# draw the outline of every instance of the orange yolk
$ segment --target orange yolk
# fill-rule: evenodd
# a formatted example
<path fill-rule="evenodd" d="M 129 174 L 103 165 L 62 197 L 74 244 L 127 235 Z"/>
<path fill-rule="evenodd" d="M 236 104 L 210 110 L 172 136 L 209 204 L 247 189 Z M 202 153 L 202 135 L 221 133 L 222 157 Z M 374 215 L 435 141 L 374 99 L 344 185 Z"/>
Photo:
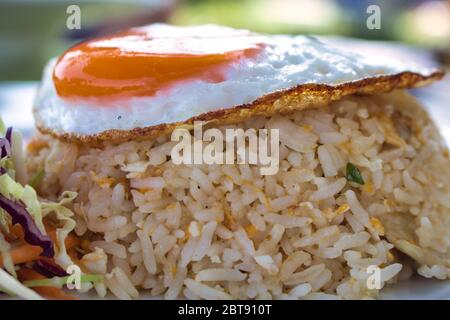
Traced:
<path fill-rule="evenodd" d="M 195 79 L 215 83 L 224 81 L 226 68 L 230 63 L 255 56 L 263 49 L 264 45 L 257 42 L 255 38 L 249 35 L 238 34 L 221 37 L 201 36 L 203 35 L 177 37 L 171 36 L 160 37 L 145 30 L 133 29 L 113 36 L 87 41 L 73 47 L 67 51 L 59 58 L 53 73 L 53 79 L 58 95 L 63 98 L 86 98 L 93 97 L 108 100 L 118 98 L 153 96 L 159 91 L 168 88 L 184 80 Z"/>

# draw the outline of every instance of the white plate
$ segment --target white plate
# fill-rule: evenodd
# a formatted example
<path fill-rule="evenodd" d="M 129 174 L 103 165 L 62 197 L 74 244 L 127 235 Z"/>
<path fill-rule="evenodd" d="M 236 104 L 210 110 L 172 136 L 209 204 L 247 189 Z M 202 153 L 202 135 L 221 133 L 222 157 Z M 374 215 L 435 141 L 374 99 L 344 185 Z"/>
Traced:
<path fill-rule="evenodd" d="M 419 276 L 415 276 L 408 280 L 400 282 L 382 289 L 380 296 L 380 299 L 389 300 L 395 299 L 406 300 L 450 300 L 450 280 L 442 281 L 434 279 L 427 279 Z"/>

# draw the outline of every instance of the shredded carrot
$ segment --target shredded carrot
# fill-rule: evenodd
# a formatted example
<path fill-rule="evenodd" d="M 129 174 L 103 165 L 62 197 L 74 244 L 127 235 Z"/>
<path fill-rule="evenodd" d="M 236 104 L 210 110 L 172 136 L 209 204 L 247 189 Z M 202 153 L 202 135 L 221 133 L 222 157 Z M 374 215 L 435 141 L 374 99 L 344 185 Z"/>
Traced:
<path fill-rule="evenodd" d="M 37 246 L 33 246 L 25 243 L 21 245 L 10 250 L 10 254 L 13 262 L 15 264 L 19 264 L 28 262 L 33 261 L 39 258 L 39 257 L 42 252 L 42 248 Z M 0 256 L 0 267 L 3 267 L 3 260 Z"/>
<path fill-rule="evenodd" d="M 22 229 L 21 225 L 17 224 L 15 225 L 9 225 L 8 229 L 4 231 L 2 230 L 4 234 L 7 241 L 12 242 L 19 239 L 24 239 L 23 229 Z"/>
<path fill-rule="evenodd" d="M 24 235 L 23 230 L 21 225 L 17 224 L 15 225 L 10 227 L 10 229 L 9 229 L 12 234 L 18 238 L 23 239 L 24 239 Z"/>
<path fill-rule="evenodd" d="M 68 294 L 59 288 L 53 287 L 33 287 L 32 289 L 46 298 L 50 299 L 61 300 L 76 300 L 76 298 Z M 35 271 L 31 269 L 27 268 L 23 268 L 17 271 L 17 273 L 19 278 L 22 282 L 25 281 L 35 280 L 46 279 L 46 277 Z"/>
<path fill-rule="evenodd" d="M 79 245 L 80 241 L 80 239 L 72 233 L 68 235 L 65 240 L 66 249 L 69 250 L 78 245 Z M 56 231 L 52 231 L 48 233 L 49 235 L 52 239 L 55 244 L 57 240 L 56 237 Z"/>
<path fill-rule="evenodd" d="M 41 247 L 31 245 L 27 243 L 24 243 L 10 250 L 10 253 L 14 264 L 20 264 L 33 261 L 39 258 L 42 251 Z M 74 234 L 69 234 L 65 240 L 66 249 L 69 250 L 79 244 L 80 240 Z M 56 242 L 56 231 L 52 231 L 48 233 L 54 242 Z M 3 267 L 3 260 L 0 256 L 0 267 Z"/>

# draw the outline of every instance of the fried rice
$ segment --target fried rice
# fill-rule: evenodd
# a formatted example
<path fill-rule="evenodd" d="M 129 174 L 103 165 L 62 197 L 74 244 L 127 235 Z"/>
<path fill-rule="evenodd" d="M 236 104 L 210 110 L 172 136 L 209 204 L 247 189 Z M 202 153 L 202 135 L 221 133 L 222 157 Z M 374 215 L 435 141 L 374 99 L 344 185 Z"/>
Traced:
<path fill-rule="evenodd" d="M 78 252 L 79 264 L 86 272 L 105 275 L 105 282 L 94 285 L 98 294 L 103 297 L 109 292 L 121 299 L 136 299 L 144 292 L 169 299 L 350 299 L 375 298 L 386 285 L 409 278 L 415 271 L 424 277 L 450 278 L 450 199 L 449 195 L 450 163 L 448 149 L 434 124 L 420 104 L 406 92 L 396 91 L 386 94 L 349 96 L 325 106 L 267 116 L 254 116 L 240 123 L 217 126 L 221 130 L 228 128 L 280 129 L 280 168 L 276 175 L 261 176 L 258 165 L 175 165 L 169 156 L 174 145 L 169 134 L 141 141 L 105 142 L 95 146 L 64 142 L 47 135 L 36 136 L 28 147 L 28 168 L 31 174 L 44 168 L 46 174 L 38 189 L 43 198 L 55 200 L 66 190 L 77 191 L 78 196 L 71 205 L 76 219 L 75 233 L 83 239 Z M 371 266 L 380 268 L 381 288 L 373 289 L 368 286 Z M 365 183 L 360 184 L 348 179 L 346 168 L 349 163 L 359 170 Z"/>

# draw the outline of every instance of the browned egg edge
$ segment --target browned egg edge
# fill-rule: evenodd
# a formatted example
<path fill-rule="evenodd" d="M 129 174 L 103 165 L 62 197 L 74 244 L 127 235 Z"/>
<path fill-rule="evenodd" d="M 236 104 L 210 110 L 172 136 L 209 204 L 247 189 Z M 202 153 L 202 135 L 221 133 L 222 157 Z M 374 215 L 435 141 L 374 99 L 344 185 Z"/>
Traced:
<path fill-rule="evenodd" d="M 181 122 L 168 123 L 151 126 L 134 128 L 130 130 L 122 130 L 112 129 L 91 135 L 82 135 L 71 133 L 61 133 L 37 124 L 37 128 L 41 133 L 50 135 L 64 142 L 96 146 L 106 142 L 117 143 L 132 140 L 152 139 L 170 133 L 177 128 L 192 128 L 194 121 L 204 121 L 210 126 L 239 123 L 253 116 L 270 116 L 277 113 L 284 113 L 323 106 L 349 95 L 369 95 L 389 92 L 396 89 L 402 89 L 420 87 L 427 85 L 442 78 L 446 72 L 438 70 L 428 75 L 424 75 L 408 71 L 392 75 L 386 75 L 361 79 L 336 85 L 316 84 L 303 84 L 287 89 L 278 91 L 265 95 L 250 103 L 221 109 L 204 113 Z"/>

